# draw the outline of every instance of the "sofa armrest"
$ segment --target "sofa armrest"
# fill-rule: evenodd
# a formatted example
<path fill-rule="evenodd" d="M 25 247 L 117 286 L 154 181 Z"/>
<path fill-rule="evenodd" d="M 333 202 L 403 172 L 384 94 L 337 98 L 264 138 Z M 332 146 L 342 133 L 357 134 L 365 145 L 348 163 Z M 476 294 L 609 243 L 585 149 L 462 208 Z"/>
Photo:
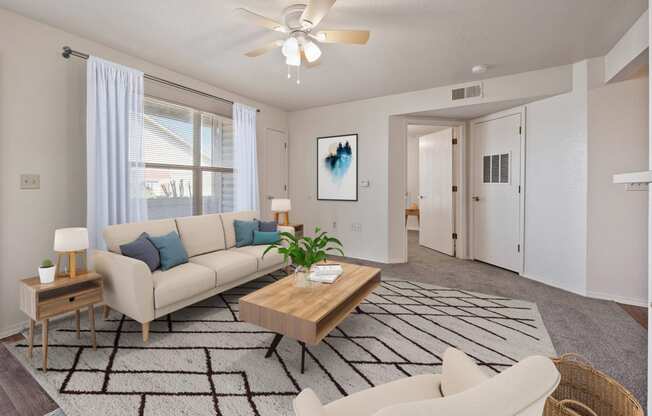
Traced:
<path fill-rule="evenodd" d="M 499 374 L 465 391 L 443 398 L 402 403 L 387 407 L 375 413 L 374 416 L 457 416 L 480 415 L 505 416 L 542 416 L 546 399 L 552 394 L 559 383 L 560 377 L 559 373 L 550 359 L 539 356 L 533 356 L 525 359 Z"/>
<path fill-rule="evenodd" d="M 306 387 L 293 401 L 293 407 L 295 416 L 324 416 L 324 410 L 322 405 L 319 399 L 312 389 Z"/>
<path fill-rule="evenodd" d="M 154 291 L 152 274 L 145 262 L 114 253 L 100 250 L 96 250 L 92 253 L 95 270 L 104 277 L 104 298 L 107 305 L 139 322 L 144 323 L 154 320 Z"/>

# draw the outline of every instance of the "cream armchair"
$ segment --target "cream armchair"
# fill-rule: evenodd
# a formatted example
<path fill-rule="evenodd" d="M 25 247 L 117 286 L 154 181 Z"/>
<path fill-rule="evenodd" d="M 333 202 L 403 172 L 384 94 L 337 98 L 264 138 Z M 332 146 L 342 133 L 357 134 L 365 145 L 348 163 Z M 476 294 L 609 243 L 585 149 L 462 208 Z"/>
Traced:
<path fill-rule="evenodd" d="M 444 353 L 444 362 L 441 375 L 428 374 L 410 377 L 365 390 L 325 405 L 321 404 L 315 393 L 310 389 L 304 389 L 293 402 L 295 416 L 509 416 L 541 416 L 547 398 L 556 388 L 560 380 L 560 375 L 550 359 L 539 356 L 530 357 L 525 359 L 499 374 L 490 378 L 481 371 L 470 358 L 460 351 L 450 348 Z"/>

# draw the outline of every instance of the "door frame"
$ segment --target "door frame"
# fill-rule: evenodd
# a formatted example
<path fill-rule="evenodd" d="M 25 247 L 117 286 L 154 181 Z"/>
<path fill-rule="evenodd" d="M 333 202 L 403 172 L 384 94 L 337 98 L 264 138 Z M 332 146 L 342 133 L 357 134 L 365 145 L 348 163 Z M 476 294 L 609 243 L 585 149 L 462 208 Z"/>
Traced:
<path fill-rule="evenodd" d="M 516 115 L 521 115 L 520 164 L 520 173 L 519 178 L 521 189 L 519 196 L 519 231 L 520 257 L 518 274 L 522 275 L 525 269 L 525 217 L 526 173 L 526 155 L 527 131 L 526 106 L 519 106 L 514 108 L 490 114 L 485 116 L 470 120 L 470 136 L 469 173 L 469 193 L 467 197 L 470 201 L 475 192 L 475 182 L 477 166 L 475 162 L 476 148 L 475 142 L 476 132 L 476 125 L 482 123 L 498 119 Z M 475 226 L 474 222 L 476 205 L 469 202 L 470 206 L 469 213 L 469 258 L 475 261 Z"/>
<path fill-rule="evenodd" d="M 404 209 L 406 202 L 408 185 L 407 184 L 407 131 L 408 125 L 427 125 L 458 128 L 457 144 L 453 148 L 453 183 L 457 188 L 456 197 L 453 198 L 454 229 L 458 236 L 455 246 L 455 257 L 463 259 L 468 258 L 468 227 L 466 214 L 467 210 L 467 160 L 467 128 L 466 121 L 425 117 L 401 117 L 403 124 L 401 128 L 402 134 L 403 162 L 403 176 L 401 198 L 403 209 L 399 212 L 401 223 L 405 229 Z M 407 231 L 401 233 L 402 258 L 390 262 L 408 262 L 408 250 Z"/>
<path fill-rule="evenodd" d="M 272 218 L 270 202 L 267 198 L 269 194 L 268 184 L 269 185 L 266 173 L 266 169 L 268 168 L 266 158 L 270 144 L 268 139 L 270 131 L 271 131 L 285 135 L 286 139 L 286 146 L 287 166 L 287 198 L 290 194 L 289 153 L 289 134 L 285 131 L 278 129 L 266 127 L 265 130 L 265 137 L 262 144 L 262 151 L 258 154 L 259 167 L 262 166 L 258 173 L 260 186 L 259 195 L 260 201 L 259 214 L 262 219 L 270 220 Z"/>

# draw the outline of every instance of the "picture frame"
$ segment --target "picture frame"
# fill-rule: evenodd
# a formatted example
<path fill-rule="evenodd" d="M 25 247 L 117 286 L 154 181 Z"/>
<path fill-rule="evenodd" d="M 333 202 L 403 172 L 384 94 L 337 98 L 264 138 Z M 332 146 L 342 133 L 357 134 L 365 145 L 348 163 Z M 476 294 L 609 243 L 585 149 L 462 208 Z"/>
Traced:
<path fill-rule="evenodd" d="M 358 133 L 317 137 L 316 163 L 317 177 L 317 200 L 324 201 L 343 201 L 354 202 L 358 200 Z"/>

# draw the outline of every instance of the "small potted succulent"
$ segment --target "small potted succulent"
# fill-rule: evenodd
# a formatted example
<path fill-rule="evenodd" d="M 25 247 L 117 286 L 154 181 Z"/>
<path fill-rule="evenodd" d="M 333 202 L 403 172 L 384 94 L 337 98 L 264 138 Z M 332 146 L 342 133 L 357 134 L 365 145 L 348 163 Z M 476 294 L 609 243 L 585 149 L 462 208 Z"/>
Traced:
<path fill-rule="evenodd" d="M 56 269 L 53 263 L 50 259 L 44 259 L 41 264 L 41 265 L 38 269 L 40 284 L 46 284 L 54 282 L 55 278 L 55 273 Z"/>

